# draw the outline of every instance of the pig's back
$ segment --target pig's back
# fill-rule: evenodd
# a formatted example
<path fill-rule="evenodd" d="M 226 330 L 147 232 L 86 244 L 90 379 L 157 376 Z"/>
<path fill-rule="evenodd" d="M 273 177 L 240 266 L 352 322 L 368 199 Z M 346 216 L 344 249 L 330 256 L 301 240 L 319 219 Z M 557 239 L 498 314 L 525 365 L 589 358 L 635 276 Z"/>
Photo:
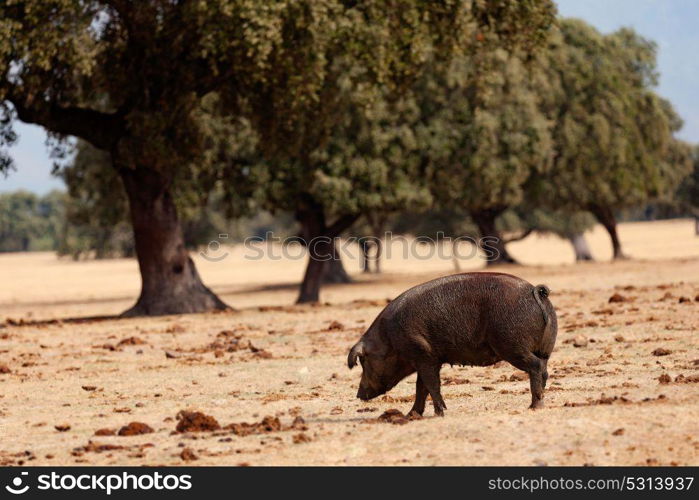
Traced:
<path fill-rule="evenodd" d="M 497 300 L 499 295 L 503 301 L 510 297 L 523 296 L 530 292 L 533 286 L 525 280 L 506 273 L 480 272 L 462 273 L 441 277 L 418 285 L 404 292 L 391 302 L 386 309 L 387 313 L 402 315 L 411 311 L 418 311 L 422 314 L 426 314 L 435 320 L 447 313 L 454 313 L 453 307 L 459 308 L 466 304 L 476 305 L 485 301 Z M 424 310 L 423 304 L 433 306 L 432 312 Z"/>
<path fill-rule="evenodd" d="M 537 313 L 541 315 L 532 293 L 533 287 L 529 282 L 508 274 L 483 272 L 479 273 L 462 273 L 439 278 L 416 286 L 406 291 L 390 303 L 381 315 L 382 327 L 389 337 L 403 344 L 407 340 L 424 339 L 436 355 L 454 363 L 489 364 L 491 353 L 488 337 L 496 332 L 516 327 L 517 322 L 528 321 Z"/>

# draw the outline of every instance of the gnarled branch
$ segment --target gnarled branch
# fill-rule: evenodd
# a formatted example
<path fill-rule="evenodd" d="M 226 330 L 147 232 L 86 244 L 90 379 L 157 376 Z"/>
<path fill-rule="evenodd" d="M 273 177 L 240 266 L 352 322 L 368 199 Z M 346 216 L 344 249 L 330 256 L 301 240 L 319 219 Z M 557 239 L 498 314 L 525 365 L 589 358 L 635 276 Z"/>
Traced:
<path fill-rule="evenodd" d="M 38 102 L 34 99 L 23 97 L 15 91 L 9 91 L 6 99 L 12 103 L 19 119 L 24 122 L 41 125 L 55 134 L 76 136 L 89 142 L 99 149 L 110 150 L 118 138 L 123 134 L 124 127 L 123 118 L 115 114 L 106 113 L 87 108 L 73 107 L 63 107 L 54 103 L 44 102 Z"/>

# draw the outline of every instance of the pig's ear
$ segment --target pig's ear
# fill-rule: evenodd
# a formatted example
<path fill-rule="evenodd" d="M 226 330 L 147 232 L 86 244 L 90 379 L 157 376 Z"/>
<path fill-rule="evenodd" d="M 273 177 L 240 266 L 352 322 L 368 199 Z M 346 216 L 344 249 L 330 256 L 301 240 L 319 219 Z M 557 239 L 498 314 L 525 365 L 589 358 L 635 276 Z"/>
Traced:
<path fill-rule="evenodd" d="M 350 370 L 357 364 L 357 360 L 364 355 L 364 346 L 363 341 L 360 340 L 358 343 L 353 346 L 349 353 L 348 358 L 348 366 Z"/>

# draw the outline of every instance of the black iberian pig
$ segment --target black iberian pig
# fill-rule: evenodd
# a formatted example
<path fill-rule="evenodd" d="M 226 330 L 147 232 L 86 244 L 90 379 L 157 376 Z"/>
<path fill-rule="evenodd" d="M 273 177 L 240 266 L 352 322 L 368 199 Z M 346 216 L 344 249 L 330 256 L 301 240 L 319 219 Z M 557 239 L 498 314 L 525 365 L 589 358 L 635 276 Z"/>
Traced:
<path fill-rule="evenodd" d="M 532 397 L 531 409 L 543 406 L 543 393 L 547 379 L 547 362 L 554 347 L 557 331 L 556 311 L 548 298 L 549 290 L 545 285 L 534 286 L 518 277 L 501 273 L 482 272 L 451 275 L 427 282 L 407 290 L 387 305 L 349 353 L 348 366 L 353 369 L 359 359 L 364 369 L 356 397 L 368 400 L 387 392 L 405 377 L 417 371 L 416 398 L 410 413 L 423 415 L 427 394 L 431 396 L 436 414 L 441 416 L 446 406 L 440 392 L 440 370 L 443 363 L 485 366 L 504 360 L 529 374 Z"/>

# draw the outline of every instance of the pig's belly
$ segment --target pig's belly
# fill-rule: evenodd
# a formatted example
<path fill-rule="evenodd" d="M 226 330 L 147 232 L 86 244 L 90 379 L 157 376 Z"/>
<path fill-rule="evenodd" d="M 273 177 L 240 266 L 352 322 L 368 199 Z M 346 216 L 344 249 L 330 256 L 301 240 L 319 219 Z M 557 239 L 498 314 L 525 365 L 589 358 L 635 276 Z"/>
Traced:
<path fill-rule="evenodd" d="M 470 348 L 456 349 L 447 353 L 445 362 L 454 365 L 487 366 L 494 364 L 502 359 L 487 345 L 483 345 L 476 348 Z"/>

